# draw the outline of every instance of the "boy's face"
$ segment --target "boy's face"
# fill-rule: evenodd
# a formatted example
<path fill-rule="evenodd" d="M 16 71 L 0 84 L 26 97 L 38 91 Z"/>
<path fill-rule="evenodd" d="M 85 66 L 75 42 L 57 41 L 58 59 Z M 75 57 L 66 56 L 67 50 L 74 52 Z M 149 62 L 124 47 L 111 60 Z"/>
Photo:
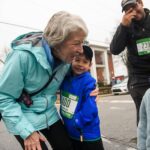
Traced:
<path fill-rule="evenodd" d="M 77 75 L 81 74 L 90 70 L 91 64 L 90 60 L 89 60 L 82 54 L 80 54 L 74 58 L 72 62 L 72 69 L 74 74 Z"/>

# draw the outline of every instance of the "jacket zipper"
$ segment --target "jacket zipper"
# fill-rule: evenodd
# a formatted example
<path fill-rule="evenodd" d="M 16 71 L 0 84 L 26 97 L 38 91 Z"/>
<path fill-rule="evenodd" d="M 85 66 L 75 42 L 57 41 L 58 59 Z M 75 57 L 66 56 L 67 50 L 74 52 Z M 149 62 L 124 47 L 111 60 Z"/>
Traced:
<path fill-rule="evenodd" d="M 48 128 L 49 130 L 48 119 L 48 118 L 46 114 L 45 113 L 46 119 L 47 130 Z M 48 107 L 48 100 L 45 94 L 44 96 L 46 100 L 46 110 Z"/>

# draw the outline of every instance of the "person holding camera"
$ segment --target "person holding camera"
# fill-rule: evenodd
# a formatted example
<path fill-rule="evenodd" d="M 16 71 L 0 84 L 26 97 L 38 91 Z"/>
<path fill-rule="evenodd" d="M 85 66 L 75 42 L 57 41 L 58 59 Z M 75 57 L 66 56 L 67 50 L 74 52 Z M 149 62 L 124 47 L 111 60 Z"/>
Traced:
<path fill-rule="evenodd" d="M 150 89 L 150 13 L 149 9 L 143 8 L 143 4 L 142 0 L 122 0 L 121 4 L 122 8 L 123 14 L 122 20 L 115 33 L 111 42 L 110 46 L 110 50 L 112 54 L 117 55 L 127 48 L 127 66 L 129 78 L 128 83 L 128 88 L 131 95 L 134 101 L 136 107 L 137 113 L 137 124 L 138 126 L 139 118 L 139 111 L 142 98 L 145 92 L 149 87 Z"/>
<path fill-rule="evenodd" d="M 25 150 L 46 150 L 48 149 L 45 144 L 46 138 L 54 150 L 72 150 L 72 146 L 67 134 L 66 133 L 63 125 L 55 105 L 56 98 L 56 93 L 60 86 L 62 82 L 70 67 L 70 64 L 75 56 L 79 53 L 83 52 L 82 44 L 88 34 L 88 30 L 83 20 L 78 16 L 69 13 L 67 12 L 61 11 L 54 14 L 49 21 L 44 31 L 45 32 L 31 32 L 20 36 L 15 39 L 11 44 L 11 51 L 8 56 L 5 63 L 3 72 L 0 78 L 0 111 L 4 122 L 9 132 L 15 135 L 15 136 Z"/>

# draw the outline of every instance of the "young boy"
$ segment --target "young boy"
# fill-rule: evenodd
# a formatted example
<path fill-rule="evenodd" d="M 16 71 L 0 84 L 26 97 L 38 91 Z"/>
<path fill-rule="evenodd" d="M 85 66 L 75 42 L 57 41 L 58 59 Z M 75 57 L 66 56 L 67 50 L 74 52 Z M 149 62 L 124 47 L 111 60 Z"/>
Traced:
<path fill-rule="evenodd" d="M 98 111 L 95 98 L 97 97 L 91 96 L 90 95 L 91 91 L 95 89 L 96 82 L 94 78 L 90 75 L 89 70 L 90 70 L 93 53 L 91 48 L 87 46 L 83 46 L 83 54 L 79 54 L 79 55 L 75 57 L 72 63 L 72 71 L 67 75 L 62 84 L 61 89 L 61 100 L 60 113 L 64 122 L 64 124 L 68 133 L 72 140 L 73 144 L 74 150 L 104 150 L 100 132 L 100 122 L 98 114 Z"/>

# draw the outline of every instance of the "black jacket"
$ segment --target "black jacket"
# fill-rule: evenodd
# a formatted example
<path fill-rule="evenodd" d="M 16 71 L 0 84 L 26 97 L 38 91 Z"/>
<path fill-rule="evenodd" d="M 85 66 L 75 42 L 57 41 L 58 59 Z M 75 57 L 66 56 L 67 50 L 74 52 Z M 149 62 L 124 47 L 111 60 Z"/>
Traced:
<path fill-rule="evenodd" d="M 137 40 L 145 39 L 146 38 L 150 38 L 150 12 L 147 8 L 146 10 L 145 8 L 146 16 L 143 20 L 139 21 L 140 22 L 134 21 L 132 22 L 130 27 L 126 27 L 121 24 L 119 25 L 115 34 L 110 45 L 110 50 L 112 54 L 116 55 L 120 53 L 127 47 L 127 63 L 129 75 L 141 76 L 145 76 L 150 77 L 150 53 L 148 54 L 139 56 L 141 55 L 138 54 L 137 45 Z M 149 42 L 149 48 L 150 46 L 150 40 Z M 150 48 L 149 51 L 150 52 Z"/>

